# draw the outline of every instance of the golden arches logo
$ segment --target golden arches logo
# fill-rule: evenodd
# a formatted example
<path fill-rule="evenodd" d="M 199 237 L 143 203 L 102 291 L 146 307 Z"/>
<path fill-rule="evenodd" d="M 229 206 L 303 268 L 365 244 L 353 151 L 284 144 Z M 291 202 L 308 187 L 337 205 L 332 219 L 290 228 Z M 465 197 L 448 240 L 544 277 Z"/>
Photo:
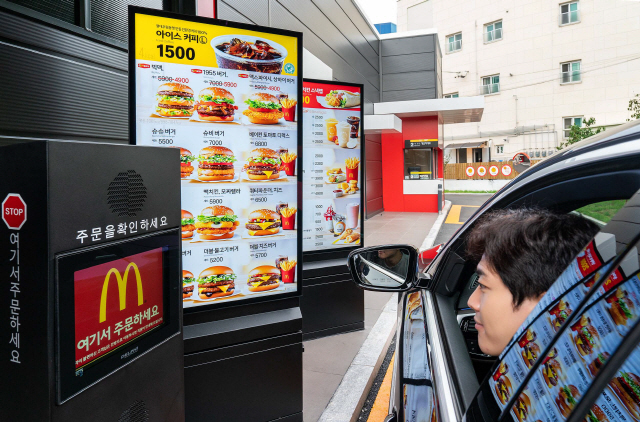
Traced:
<path fill-rule="evenodd" d="M 133 261 L 127 265 L 123 277 L 116 268 L 111 268 L 106 275 L 103 284 L 100 304 L 99 317 L 100 324 L 106 320 L 106 306 L 109 282 L 112 274 L 115 276 L 117 282 L 119 297 L 119 302 L 120 310 L 124 310 L 126 307 L 126 288 L 130 269 L 133 269 L 135 274 L 137 287 L 138 306 L 142 305 L 144 300 L 143 297 L 143 291 L 139 269 Z"/>

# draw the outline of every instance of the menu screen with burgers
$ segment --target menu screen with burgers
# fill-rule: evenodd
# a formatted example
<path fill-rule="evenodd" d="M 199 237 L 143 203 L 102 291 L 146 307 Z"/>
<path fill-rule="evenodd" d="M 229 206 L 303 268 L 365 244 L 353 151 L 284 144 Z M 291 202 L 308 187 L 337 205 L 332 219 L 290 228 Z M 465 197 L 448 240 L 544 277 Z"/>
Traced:
<path fill-rule="evenodd" d="M 362 150 L 362 85 L 348 84 L 338 84 L 327 81 L 305 80 L 303 86 L 304 175 L 303 173 L 305 213 L 303 224 L 303 248 L 304 252 L 352 248 L 362 246 L 362 215 L 363 211 L 362 194 L 363 179 L 361 170 Z"/>
<path fill-rule="evenodd" d="M 134 37 L 130 51 L 134 51 L 135 59 L 131 60 L 133 101 L 132 134 L 136 144 L 179 148 L 182 204 L 182 232 L 183 300 L 185 309 L 259 298 L 299 294 L 298 264 L 301 239 L 298 235 L 301 198 L 298 194 L 301 147 L 299 99 L 301 95 L 300 62 L 301 39 L 299 33 L 200 18 L 178 18 L 174 15 L 145 9 L 145 13 L 134 13 Z"/>

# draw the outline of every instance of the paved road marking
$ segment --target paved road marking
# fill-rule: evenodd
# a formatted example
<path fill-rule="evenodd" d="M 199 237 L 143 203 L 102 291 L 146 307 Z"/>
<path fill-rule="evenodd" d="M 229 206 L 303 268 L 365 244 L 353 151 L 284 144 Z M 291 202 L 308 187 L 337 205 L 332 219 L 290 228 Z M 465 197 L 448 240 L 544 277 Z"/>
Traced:
<path fill-rule="evenodd" d="M 445 222 L 445 224 L 457 224 L 461 225 L 465 223 L 460 221 L 459 222 L 462 207 L 471 208 L 479 208 L 479 206 L 465 205 L 452 205 L 449 213 Z"/>
<path fill-rule="evenodd" d="M 393 369 L 395 357 L 395 352 L 389 364 L 388 368 L 373 405 L 368 417 L 367 422 L 382 422 L 388 415 L 390 399 L 391 381 L 392 381 Z"/>

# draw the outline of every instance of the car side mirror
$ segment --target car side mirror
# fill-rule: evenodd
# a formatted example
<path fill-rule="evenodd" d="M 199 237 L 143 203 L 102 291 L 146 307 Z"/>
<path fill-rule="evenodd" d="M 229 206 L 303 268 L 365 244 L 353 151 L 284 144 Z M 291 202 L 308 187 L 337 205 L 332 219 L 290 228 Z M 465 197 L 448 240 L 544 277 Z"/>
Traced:
<path fill-rule="evenodd" d="M 351 252 L 348 259 L 348 266 L 354 281 L 358 286 L 366 290 L 396 292 L 406 291 L 414 287 L 418 278 L 418 251 L 410 245 L 384 245 L 357 249 Z"/>

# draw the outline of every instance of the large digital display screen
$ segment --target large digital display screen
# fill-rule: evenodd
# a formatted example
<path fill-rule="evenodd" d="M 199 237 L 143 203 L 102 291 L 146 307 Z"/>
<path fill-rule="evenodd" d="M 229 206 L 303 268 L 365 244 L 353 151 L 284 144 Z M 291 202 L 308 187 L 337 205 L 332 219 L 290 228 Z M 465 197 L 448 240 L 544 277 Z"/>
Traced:
<path fill-rule="evenodd" d="M 303 143 L 305 152 L 304 161 L 304 200 L 306 212 L 303 221 L 303 251 L 308 252 L 350 249 L 362 246 L 363 226 L 363 211 L 362 190 L 365 182 L 362 169 L 363 134 L 362 121 L 362 85 L 336 83 L 327 81 L 305 80 L 303 87 Z"/>
<path fill-rule="evenodd" d="M 299 267 L 301 245 L 298 235 L 301 223 L 301 147 L 300 130 L 302 84 L 301 75 L 301 33 L 151 11 L 133 14 L 130 67 L 133 78 L 131 89 L 132 138 L 136 144 L 179 148 L 182 197 L 182 233 L 183 301 L 185 309 L 262 298 L 299 294 Z"/>
<path fill-rule="evenodd" d="M 97 265 L 74 272 L 75 357 L 75 369 L 84 367 L 105 355 L 123 346 L 149 331 L 162 325 L 163 321 L 164 288 L 163 283 L 163 248 L 157 248 L 152 250 Z"/>

